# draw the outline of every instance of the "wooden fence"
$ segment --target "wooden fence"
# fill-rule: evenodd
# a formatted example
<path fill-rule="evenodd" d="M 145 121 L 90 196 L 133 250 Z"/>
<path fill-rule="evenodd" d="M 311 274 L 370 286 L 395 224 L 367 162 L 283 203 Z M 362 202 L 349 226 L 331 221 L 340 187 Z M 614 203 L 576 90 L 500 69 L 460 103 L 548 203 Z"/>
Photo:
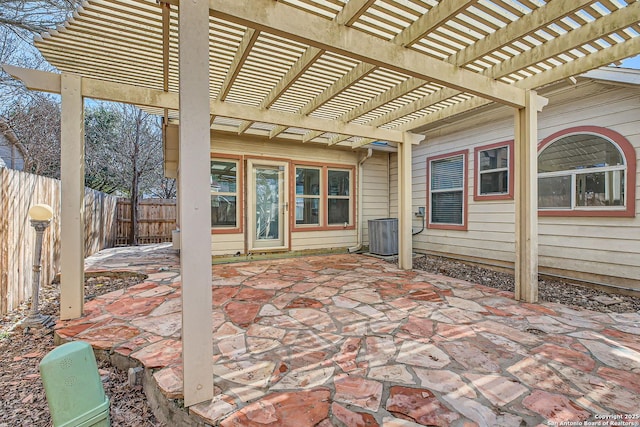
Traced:
<path fill-rule="evenodd" d="M 175 199 L 144 199 L 139 202 L 138 209 L 138 244 L 147 244 L 167 242 L 171 242 L 172 232 L 176 227 L 177 208 Z M 120 197 L 117 204 L 117 230 L 116 245 L 128 245 L 131 229 L 131 200 Z"/>
<path fill-rule="evenodd" d="M 42 258 L 41 283 L 49 283 L 59 271 L 60 245 L 60 181 L 0 167 L 0 315 L 12 310 L 31 296 L 33 253 L 35 241 L 35 232 L 28 219 L 28 210 L 33 204 L 45 203 L 53 207 L 54 217 L 50 226 L 44 233 Z M 85 257 L 105 248 L 113 246 L 115 242 L 116 206 L 117 198 L 89 189 L 85 189 Z"/>

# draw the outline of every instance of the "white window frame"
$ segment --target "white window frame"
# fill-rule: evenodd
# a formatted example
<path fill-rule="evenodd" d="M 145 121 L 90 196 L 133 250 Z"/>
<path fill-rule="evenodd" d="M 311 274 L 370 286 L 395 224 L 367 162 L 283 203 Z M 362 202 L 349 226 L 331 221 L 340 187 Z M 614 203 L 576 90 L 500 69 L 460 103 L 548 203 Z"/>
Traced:
<path fill-rule="evenodd" d="M 479 163 L 476 168 L 478 172 L 477 180 L 478 184 L 478 196 L 489 196 L 498 195 L 509 194 L 509 190 L 511 183 L 512 176 L 512 172 L 509 167 L 510 163 L 509 158 L 510 160 L 511 150 L 509 144 L 496 147 L 480 150 L 478 152 L 478 159 L 480 159 L 483 152 L 492 150 L 496 150 L 504 148 L 508 149 L 507 150 L 507 167 L 496 168 L 482 171 Z M 506 191 L 498 192 L 491 192 L 483 193 L 482 190 L 482 178 L 481 180 L 483 174 L 504 172 L 502 171 L 507 171 L 507 186 Z"/>
<path fill-rule="evenodd" d="M 296 164 L 294 167 L 294 180 L 293 184 L 294 188 L 294 214 L 293 223 L 296 228 L 316 228 L 322 226 L 324 219 L 323 198 L 323 194 L 325 190 L 325 186 L 323 174 L 323 168 L 319 166 L 313 166 L 301 164 Z M 297 175 L 297 169 L 310 169 L 317 170 L 319 174 L 319 195 L 311 195 L 297 194 L 295 178 Z M 307 199 L 318 199 L 318 222 L 314 224 L 298 224 L 296 218 L 297 200 L 298 198 Z"/>
<path fill-rule="evenodd" d="M 616 206 L 577 206 L 576 180 L 578 175 L 584 175 L 594 173 L 617 171 L 624 171 L 625 175 L 625 184 L 627 181 L 627 167 L 625 153 L 616 142 L 605 136 L 597 133 L 587 132 L 574 132 L 565 134 L 550 142 L 538 153 L 538 158 L 543 154 L 546 149 L 562 139 L 573 135 L 586 134 L 591 134 L 607 141 L 615 147 L 619 152 L 624 164 L 609 166 L 567 170 L 550 172 L 538 173 L 537 178 L 558 177 L 569 176 L 571 183 L 571 207 L 538 207 L 539 211 L 602 211 L 623 211 L 627 209 L 627 202 L 628 192 L 626 187 L 623 196 L 623 201 L 622 205 Z"/>
<path fill-rule="evenodd" d="M 467 220 L 466 215 L 468 200 L 467 201 L 468 152 L 465 150 L 431 158 L 428 159 L 428 202 L 428 219 L 427 224 L 429 228 L 456 229 L 466 230 L 467 226 Z M 452 193 L 455 192 L 462 192 L 461 223 L 452 223 L 432 222 L 433 206 L 433 200 L 432 195 L 442 193 Z M 433 171 L 433 163 L 461 156 L 463 165 L 462 172 L 462 186 L 458 187 L 443 189 L 433 189 L 433 181 L 432 177 Z"/>
<path fill-rule="evenodd" d="M 241 185 L 242 181 L 240 176 L 241 172 L 240 161 L 236 159 L 220 157 L 213 157 L 209 160 L 211 164 L 215 162 L 224 163 L 235 163 L 236 167 L 236 191 L 232 192 L 214 191 L 213 186 L 211 186 L 211 197 L 216 196 L 223 196 L 235 197 L 236 203 L 236 216 L 235 225 L 212 225 L 211 230 L 235 230 L 240 229 L 241 213 L 241 206 L 242 200 L 239 193 L 242 191 Z M 210 179 L 211 181 L 211 174 Z"/>
<path fill-rule="evenodd" d="M 326 205 L 324 210 L 326 211 L 326 221 L 327 227 L 348 226 L 353 226 L 353 191 L 352 191 L 354 182 L 353 169 L 349 168 L 344 168 L 329 166 L 326 170 L 326 186 L 325 190 L 326 198 Z M 347 172 L 349 177 L 348 191 L 348 195 L 329 195 L 329 175 L 331 171 Z M 349 200 L 348 222 L 334 223 L 329 223 L 329 204 L 331 199 L 340 200 Z"/>

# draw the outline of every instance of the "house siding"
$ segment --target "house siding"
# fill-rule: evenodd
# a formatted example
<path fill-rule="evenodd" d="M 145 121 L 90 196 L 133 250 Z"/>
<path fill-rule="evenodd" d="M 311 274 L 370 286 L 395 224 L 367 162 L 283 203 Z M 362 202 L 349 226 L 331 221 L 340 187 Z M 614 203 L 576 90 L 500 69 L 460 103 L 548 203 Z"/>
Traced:
<path fill-rule="evenodd" d="M 373 219 L 386 218 L 390 217 L 389 206 L 389 187 L 390 183 L 388 178 L 389 172 L 389 154 L 385 152 L 374 152 L 371 158 L 367 159 L 363 167 L 363 219 L 363 245 L 369 245 L 368 221 Z"/>
<path fill-rule="evenodd" d="M 357 181 L 358 162 L 363 156 L 362 151 L 333 149 L 308 143 L 303 145 L 275 140 L 267 140 L 263 138 L 212 133 L 211 140 L 211 154 L 241 155 L 243 159 L 277 159 L 294 162 L 306 162 L 322 164 L 341 165 L 355 168 L 354 186 Z M 367 219 L 388 216 L 388 153 L 377 152 L 363 164 L 363 236 L 365 243 L 368 236 L 367 227 Z M 358 240 L 357 223 L 356 226 L 345 229 L 332 229 L 316 231 L 290 231 L 290 251 L 334 249 L 348 248 L 356 245 Z M 212 255 L 217 256 L 245 253 L 246 223 L 242 233 L 212 234 Z M 354 222 L 357 222 L 357 189 L 353 198 L 354 208 Z M 248 201 L 245 188 L 244 201 Z"/>
<path fill-rule="evenodd" d="M 4 166 L 11 169 L 23 170 L 24 166 L 24 161 L 21 155 L 17 149 L 10 144 L 4 135 L 0 134 L 0 158 L 3 162 L 0 163 L 4 163 Z"/>
<path fill-rule="evenodd" d="M 427 157 L 468 149 L 468 178 L 466 182 L 468 210 L 468 227 L 467 231 L 428 229 L 413 238 L 413 250 L 451 256 L 494 265 L 512 267 L 515 259 L 514 228 L 515 213 L 513 200 L 473 201 L 474 148 L 513 139 L 513 110 L 502 108 L 495 111 L 428 132 L 426 140 L 413 150 L 413 210 L 427 203 L 426 172 Z M 636 173 L 635 218 L 591 217 L 539 217 L 539 258 L 540 272 L 622 287 L 640 289 L 640 216 L 640 174 Z M 539 115 L 539 141 L 558 131 L 576 126 L 597 126 L 614 130 L 626 138 L 636 150 L 636 171 L 640 170 L 640 89 L 587 82 L 549 95 L 550 103 Z M 397 211 L 397 188 L 396 159 L 394 154 L 390 160 L 390 209 L 393 216 Z"/>

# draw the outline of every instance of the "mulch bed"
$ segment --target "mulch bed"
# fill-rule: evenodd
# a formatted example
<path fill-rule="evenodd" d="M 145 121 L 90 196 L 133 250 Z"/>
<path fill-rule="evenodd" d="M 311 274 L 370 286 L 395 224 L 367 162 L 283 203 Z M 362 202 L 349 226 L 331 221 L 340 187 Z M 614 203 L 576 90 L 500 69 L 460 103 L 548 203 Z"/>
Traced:
<path fill-rule="evenodd" d="M 38 367 L 41 359 L 55 347 L 53 343 L 53 331 L 49 328 L 25 330 L 15 329 L 14 325 L 29 314 L 29 307 L 27 303 L 0 319 L 0 353 L 3 357 L 0 363 L 0 427 L 29 426 L 41 427 L 51 426 L 51 419 Z M 110 409 L 111 425 L 127 427 L 148 427 L 163 426 L 154 416 L 148 404 L 141 385 L 129 386 L 127 373 L 119 370 L 105 362 L 98 361 L 98 365 L 105 391 L 111 402 Z M 142 281 L 143 276 L 118 274 L 110 276 L 87 277 L 85 284 L 85 301 L 118 289 L 129 287 Z M 59 312 L 59 286 L 55 283 L 42 288 L 41 295 L 41 313 L 56 316 Z"/>

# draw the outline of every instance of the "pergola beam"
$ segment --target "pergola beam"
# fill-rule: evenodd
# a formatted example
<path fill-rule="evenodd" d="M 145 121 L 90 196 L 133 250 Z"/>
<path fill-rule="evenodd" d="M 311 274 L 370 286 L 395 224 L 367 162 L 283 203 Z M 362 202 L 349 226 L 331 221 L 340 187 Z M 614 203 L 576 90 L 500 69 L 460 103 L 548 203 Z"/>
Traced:
<path fill-rule="evenodd" d="M 226 98 L 231 88 L 242 68 L 252 48 L 259 36 L 260 32 L 250 28 L 248 28 L 243 37 L 237 50 L 234 58 L 230 66 L 224 81 L 221 87 L 218 97 L 219 100 L 224 101 Z"/>
<path fill-rule="evenodd" d="M 352 70 L 333 84 L 314 99 L 298 111 L 301 114 L 308 114 L 321 106 L 342 91 L 352 85 L 375 69 L 375 67 L 368 64 L 361 63 L 353 70 Z M 349 26 L 359 18 L 376 0 L 354 0 L 348 2 L 336 16 L 334 20 L 337 24 L 342 25 Z M 304 54 L 309 54 L 309 58 L 302 57 L 294 66 L 290 71 L 294 72 L 295 80 L 302 74 L 295 69 L 303 67 L 305 72 L 325 51 L 312 46 L 310 46 Z M 270 133 L 269 137 L 273 138 L 286 130 L 286 126 L 276 126 Z M 273 89 L 278 90 L 277 97 L 281 96 L 284 92 L 293 82 L 289 82 L 287 86 L 281 89 L 279 88 L 280 84 Z M 272 102 L 263 108 L 270 106 Z M 313 54 L 314 58 L 310 58 Z"/>
<path fill-rule="evenodd" d="M 622 60 L 640 51 L 640 37 L 636 37 L 625 42 L 617 44 L 602 50 L 534 75 L 513 84 L 523 89 L 535 89 L 570 77 L 579 75 L 591 70 Z M 459 103 L 455 105 L 431 114 L 423 118 L 415 120 L 399 127 L 398 130 L 409 131 L 440 121 L 448 119 L 456 115 L 461 114 L 491 103 L 491 101 L 476 97 Z"/>
<path fill-rule="evenodd" d="M 314 47 L 308 47 L 301 57 L 293 64 L 281 79 L 276 86 L 273 87 L 269 93 L 263 100 L 259 107 L 265 109 L 270 107 L 300 76 L 309 69 L 308 68 L 325 52 Z M 253 122 L 245 121 L 239 125 L 238 133 L 243 133 L 250 127 Z"/>
<path fill-rule="evenodd" d="M 637 2 L 613 13 L 560 36 L 550 41 L 521 54 L 508 61 L 499 64 L 485 71 L 484 75 L 497 78 L 512 73 L 563 52 L 567 50 L 567 46 L 579 46 L 617 30 L 622 29 L 634 24 L 640 14 L 640 2 Z M 515 83 L 514 86 L 524 89 L 532 89 L 606 65 L 629 56 L 633 52 L 638 52 L 638 37 L 610 47 L 545 71 L 536 74 Z M 398 127 L 402 130 L 413 130 L 426 125 L 490 103 L 488 100 L 475 98 L 445 109 L 440 112 L 420 118 Z M 382 123 L 367 123 L 375 126 Z M 633 13 L 622 13 L 631 11 Z"/>
<path fill-rule="evenodd" d="M 595 0 L 573 0 L 569 2 L 565 1 L 552 1 L 504 27 L 493 32 L 448 58 L 447 62 L 462 66 L 472 61 L 496 50 L 510 42 L 532 33 L 544 26 L 595 2 Z"/>
<path fill-rule="evenodd" d="M 340 25 L 351 26 L 376 0 L 350 0 L 345 4 L 340 12 L 336 15 L 335 22 Z"/>
<path fill-rule="evenodd" d="M 309 14 L 287 5 L 267 0 L 252 0 L 249 8 L 245 1 L 229 0 L 210 0 L 210 8 L 215 15 L 226 20 L 265 31 L 322 49 L 335 52 L 376 66 L 380 66 L 418 78 L 437 83 L 518 108 L 524 106 L 524 91 L 514 87 L 430 57 L 419 52 L 398 46 L 393 43 L 369 36 L 357 30 Z"/>
<path fill-rule="evenodd" d="M 317 109 L 332 98 L 358 81 L 367 75 L 375 69 L 375 67 L 366 63 L 360 63 L 355 67 L 339 79 L 326 90 L 324 91 L 298 111 L 299 114 L 306 115 Z M 286 129 L 286 127 L 277 127 L 272 130 L 269 137 L 273 138 Z"/>
<path fill-rule="evenodd" d="M 413 23 L 396 36 L 393 40 L 394 43 L 401 46 L 410 46 L 429 32 L 445 23 L 470 5 L 477 2 L 479 0 L 461 0 L 457 1 L 448 1 L 440 2 L 426 13 L 421 16 Z"/>
<path fill-rule="evenodd" d="M 509 40 L 514 40 L 531 33 L 549 23 L 578 10 L 595 1 L 593 0 L 577 0 L 569 5 L 561 2 L 552 2 L 524 16 L 520 19 L 490 34 L 484 38 L 446 59 L 449 63 L 460 66 L 464 65 L 507 44 Z M 620 18 L 607 16 L 597 22 L 604 21 L 596 27 L 589 27 L 585 30 L 572 36 L 570 40 L 566 38 L 567 34 L 547 43 L 516 56 L 513 60 L 509 60 L 487 70 L 484 74 L 491 78 L 497 78 L 515 71 L 564 51 L 566 47 L 577 40 L 584 40 L 583 44 L 600 36 L 632 24 L 638 12 L 627 15 L 620 10 L 616 13 L 628 18 Z M 395 120 L 459 94 L 455 89 L 445 88 L 429 96 L 417 100 L 367 123 L 367 125 L 378 126 Z M 468 101 L 468 105 L 478 106 L 491 102 L 484 100 Z M 422 124 L 416 126 L 408 125 L 402 126 L 401 130 L 409 130 L 417 128 Z M 340 142 L 345 137 L 335 137 L 330 143 Z M 457 114 L 454 110 L 460 109 L 457 105 L 452 107 L 451 113 Z M 446 115 L 439 112 L 435 116 L 442 117 Z M 416 119 L 419 122 L 427 119 L 430 115 L 422 119 Z M 361 141 L 362 145 L 366 145 L 365 141 Z M 596 23 L 587 26 L 595 26 Z"/>
<path fill-rule="evenodd" d="M 574 47 L 579 47 L 614 32 L 628 27 L 638 22 L 640 15 L 640 1 L 615 11 L 604 17 L 559 36 L 532 49 L 521 53 L 509 60 L 497 64 L 484 72 L 486 76 L 497 78 L 528 67 L 565 52 Z"/>
<path fill-rule="evenodd" d="M 402 132 L 338 121 L 334 121 L 235 104 L 211 100 L 209 108 L 210 114 L 255 122 L 265 122 L 287 127 L 295 127 L 330 133 L 337 133 L 394 142 L 402 142 L 403 138 Z M 104 81 L 82 77 L 82 96 L 91 98 L 173 110 L 179 110 L 178 94 L 166 92 L 160 90 Z M 53 93 L 60 93 L 60 74 L 46 72 L 22 68 L 4 64 L 3 68 L 7 73 L 24 82 L 29 89 Z"/>
<path fill-rule="evenodd" d="M 256 122 L 261 122 L 270 123 L 282 126 L 286 128 L 291 127 L 307 129 L 325 132 L 345 134 L 394 142 L 402 142 L 403 132 L 342 122 L 333 121 L 306 116 L 280 112 L 272 110 L 265 110 L 238 104 L 224 103 L 217 101 L 211 101 L 211 112 L 218 116 L 229 117 Z"/>
<path fill-rule="evenodd" d="M 396 35 L 391 41 L 394 44 L 405 47 L 411 44 L 428 32 L 441 25 L 464 8 L 478 0 L 466 0 L 457 2 L 447 2 L 441 3 L 431 9 L 423 16 Z M 316 98 L 299 110 L 300 114 L 308 114 L 321 106 L 347 88 L 375 70 L 375 66 L 366 63 L 362 63 L 321 93 Z M 424 80 L 412 77 L 397 87 L 380 95 L 370 102 L 366 103 L 364 109 L 360 108 L 348 112 L 336 120 L 348 121 L 376 108 L 389 100 L 394 99 L 425 84 Z M 347 22 L 345 25 L 351 25 L 356 19 L 345 20 L 345 16 L 347 9 L 351 14 L 355 10 L 362 12 L 362 7 L 371 5 L 372 1 L 359 0 L 358 2 L 349 1 L 335 19 L 337 23 Z M 334 145 L 348 138 L 350 136 L 338 136 L 331 141 L 330 145 Z M 321 135 L 317 132 L 306 136 L 302 140 L 307 141 Z M 272 130 L 272 137 L 283 131 L 282 127 Z"/>

